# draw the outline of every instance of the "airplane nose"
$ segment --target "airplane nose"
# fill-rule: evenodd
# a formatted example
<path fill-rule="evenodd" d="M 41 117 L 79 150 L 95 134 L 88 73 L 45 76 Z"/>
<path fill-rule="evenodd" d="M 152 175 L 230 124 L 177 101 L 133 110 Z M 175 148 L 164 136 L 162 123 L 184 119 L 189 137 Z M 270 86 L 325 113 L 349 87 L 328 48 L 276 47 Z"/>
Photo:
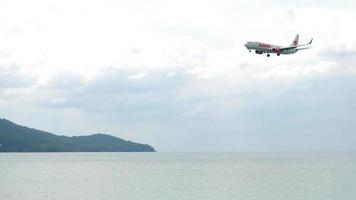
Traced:
<path fill-rule="evenodd" d="M 243 45 L 246 46 L 244 47 L 248 48 L 248 44 L 247 43 Z"/>

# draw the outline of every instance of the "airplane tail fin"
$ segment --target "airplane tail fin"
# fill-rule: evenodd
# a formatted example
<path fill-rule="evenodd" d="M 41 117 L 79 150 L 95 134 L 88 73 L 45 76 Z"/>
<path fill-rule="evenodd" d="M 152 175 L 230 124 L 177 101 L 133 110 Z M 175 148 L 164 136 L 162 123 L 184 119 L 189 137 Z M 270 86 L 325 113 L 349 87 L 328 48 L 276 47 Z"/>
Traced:
<path fill-rule="evenodd" d="M 295 37 L 295 38 L 292 43 L 291 46 L 295 46 L 298 45 L 299 38 L 299 34 L 298 33 Z"/>

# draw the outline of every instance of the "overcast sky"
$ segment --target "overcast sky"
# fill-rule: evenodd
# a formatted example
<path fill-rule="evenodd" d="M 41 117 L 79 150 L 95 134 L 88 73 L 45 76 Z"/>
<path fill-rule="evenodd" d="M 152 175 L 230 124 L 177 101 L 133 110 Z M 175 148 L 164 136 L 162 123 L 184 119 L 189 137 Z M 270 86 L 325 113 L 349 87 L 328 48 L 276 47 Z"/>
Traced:
<path fill-rule="evenodd" d="M 5 118 L 20 124 L 63 135 L 85 135 L 95 133 L 107 133 L 126 139 L 150 144 L 160 151 L 356 151 L 356 30 L 354 26 L 356 18 L 356 1 L 323 1 L 203 0 L 98 0 L 90 1 L 60 0 L 56 1 L 42 0 L 28 1 L 22 0 L 0 0 L 0 118 Z M 248 52 L 243 44 L 248 41 L 260 41 L 283 45 L 289 45 L 297 33 L 301 34 L 299 43 L 305 43 L 314 38 L 313 49 L 301 51 L 293 55 L 267 56 Z"/>

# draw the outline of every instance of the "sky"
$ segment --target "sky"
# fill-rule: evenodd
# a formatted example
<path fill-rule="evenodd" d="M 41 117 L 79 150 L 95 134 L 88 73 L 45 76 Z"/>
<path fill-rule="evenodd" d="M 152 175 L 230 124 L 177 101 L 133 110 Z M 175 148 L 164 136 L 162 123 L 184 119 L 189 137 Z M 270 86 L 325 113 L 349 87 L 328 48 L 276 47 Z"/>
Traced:
<path fill-rule="evenodd" d="M 253 0 L 248 1 L 230 0 L 63 0 L 0 0 L 0 118 L 6 118 L 16 123 L 62 135 L 86 135 L 96 133 L 106 133 L 129 140 L 150 144 L 161 152 L 230 151 L 275 151 L 356 151 L 356 30 L 353 25 L 356 18 L 356 1 L 287 1 L 275 0 L 271 1 Z M 243 45 L 248 41 L 259 41 L 281 45 L 290 45 L 296 34 L 300 34 L 299 43 L 305 43 L 314 38 L 312 49 L 301 51 L 293 55 L 272 56 L 268 58 L 248 51 Z"/>

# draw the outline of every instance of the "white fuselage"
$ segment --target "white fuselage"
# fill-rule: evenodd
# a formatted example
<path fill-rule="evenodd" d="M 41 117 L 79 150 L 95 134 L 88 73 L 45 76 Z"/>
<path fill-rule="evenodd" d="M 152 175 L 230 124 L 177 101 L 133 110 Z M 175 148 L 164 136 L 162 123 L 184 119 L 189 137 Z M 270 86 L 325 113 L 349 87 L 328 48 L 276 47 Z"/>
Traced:
<path fill-rule="evenodd" d="M 268 53 L 286 54 L 292 54 L 297 52 L 298 51 L 297 48 L 295 48 L 280 50 L 280 49 L 284 47 L 276 45 L 275 45 L 259 42 L 247 42 L 245 45 L 245 47 L 249 50 L 255 50 L 257 54 Z"/>

